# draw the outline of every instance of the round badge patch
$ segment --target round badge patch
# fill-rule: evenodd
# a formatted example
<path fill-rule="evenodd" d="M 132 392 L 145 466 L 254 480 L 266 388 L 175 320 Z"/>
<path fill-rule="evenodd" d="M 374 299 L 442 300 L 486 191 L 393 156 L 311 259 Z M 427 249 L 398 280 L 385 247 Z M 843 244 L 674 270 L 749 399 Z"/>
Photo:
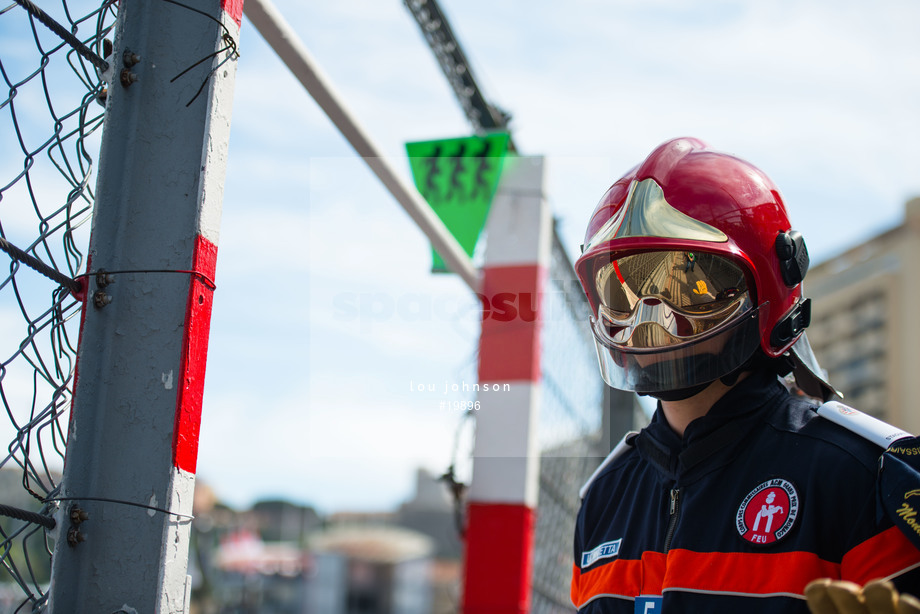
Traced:
<path fill-rule="evenodd" d="M 743 539 L 755 545 L 770 545 L 782 539 L 793 527 L 798 511 L 798 495 L 792 483 L 784 479 L 776 478 L 764 482 L 751 491 L 743 500 L 736 515 L 736 528 Z"/>

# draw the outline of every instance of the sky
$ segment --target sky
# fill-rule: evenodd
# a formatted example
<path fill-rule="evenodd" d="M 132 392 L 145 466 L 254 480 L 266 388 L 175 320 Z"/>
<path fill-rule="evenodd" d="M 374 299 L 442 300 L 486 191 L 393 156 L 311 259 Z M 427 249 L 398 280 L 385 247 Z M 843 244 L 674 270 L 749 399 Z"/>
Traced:
<path fill-rule="evenodd" d="M 199 477 L 231 505 L 244 506 L 259 498 L 282 496 L 323 510 L 389 510 L 411 495 L 416 467 L 442 474 L 451 463 L 468 472 L 470 424 L 449 404 L 472 396 L 441 393 L 443 385 L 475 381 L 477 321 L 469 290 L 456 276 L 430 274 L 429 244 L 245 18 L 241 35 L 199 456 Z M 512 134 L 521 154 L 546 156 L 546 193 L 570 255 L 575 256 L 590 212 L 608 186 L 665 139 L 691 135 L 759 165 L 781 188 L 796 228 L 805 236 L 813 261 L 822 261 L 902 221 L 904 201 L 920 194 L 920 114 L 920 41 L 911 28 L 920 20 L 920 4 L 888 0 L 872 5 L 851 1 L 659 1 L 440 0 L 488 100 L 512 114 Z M 405 142 L 468 135 L 472 131 L 408 9 L 399 0 L 343 0 L 334 3 L 279 0 L 275 2 L 355 117 L 397 169 L 409 178 Z M 417 392 L 416 385 L 436 385 L 437 393 Z"/>
<path fill-rule="evenodd" d="M 241 30 L 199 450 L 198 477 L 230 505 L 242 509 L 263 498 L 284 498 L 329 512 L 345 510 L 386 511 L 411 496 L 417 467 L 440 475 L 454 462 L 462 479 L 470 479 L 469 445 L 474 424 L 453 406 L 473 399 L 472 393 L 443 391 L 445 387 L 475 383 L 478 322 L 473 295 L 456 276 L 431 274 L 429 242 L 369 170 L 245 17 Z M 816 263 L 901 222 L 905 201 L 920 194 L 920 42 L 913 28 L 920 20 L 920 5 L 910 0 L 855 1 L 651 0 L 439 0 L 489 101 L 511 113 L 513 138 L 521 154 L 546 156 L 546 195 L 570 256 L 576 255 L 588 217 L 606 188 L 665 139 L 689 135 L 755 163 L 777 183 Z M 275 1 L 275 6 L 292 26 L 354 116 L 397 170 L 410 179 L 405 142 L 470 135 L 471 129 L 412 16 L 401 0 Z M 15 46 L 1 42 L 6 63 Z"/>

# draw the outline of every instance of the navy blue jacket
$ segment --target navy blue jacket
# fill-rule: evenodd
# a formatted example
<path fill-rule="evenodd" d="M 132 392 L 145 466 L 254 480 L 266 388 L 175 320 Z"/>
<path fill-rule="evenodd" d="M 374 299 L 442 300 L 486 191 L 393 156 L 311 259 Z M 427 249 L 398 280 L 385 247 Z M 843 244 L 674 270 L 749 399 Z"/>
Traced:
<path fill-rule="evenodd" d="M 627 440 L 629 448 L 606 466 L 589 485 L 578 516 L 574 544 L 575 561 L 571 592 L 573 602 L 581 614 L 628 613 L 742 612 L 746 614 L 808 612 L 802 593 L 808 581 L 821 577 L 850 580 L 862 584 L 874 578 L 891 577 L 901 590 L 920 596 L 920 552 L 893 526 L 880 507 L 875 487 L 880 447 L 817 415 L 814 402 L 790 394 L 773 374 L 756 371 L 716 402 L 708 414 L 690 423 L 682 439 L 669 428 L 659 409 L 649 426 Z"/>

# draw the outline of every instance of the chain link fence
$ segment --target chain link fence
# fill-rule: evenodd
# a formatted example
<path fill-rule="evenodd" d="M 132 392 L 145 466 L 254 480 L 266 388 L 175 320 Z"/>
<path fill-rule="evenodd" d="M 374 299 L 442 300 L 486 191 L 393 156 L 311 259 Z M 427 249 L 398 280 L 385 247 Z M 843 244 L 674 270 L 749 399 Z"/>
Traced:
<path fill-rule="evenodd" d="M 5 456 L 0 457 L 0 553 L 0 612 L 44 611 L 50 576 L 50 559 L 53 548 L 55 500 L 60 484 L 77 351 L 85 259 L 93 202 L 93 161 L 98 151 L 106 92 L 104 81 L 117 7 L 114 0 L 87 2 L 65 0 L 40 6 L 28 0 L 19 0 L 0 8 L 0 78 L 8 93 L 0 95 L 0 262 L 7 273 L 0 275 L 0 329 L 4 343 L 0 351 L 0 400 L 6 420 L 0 420 L 0 435 L 7 443 Z"/>
<path fill-rule="evenodd" d="M 603 383 L 598 373 L 593 340 L 588 325 L 589 309 L 568 255 L 554 230 L 549 281 L 544 297 L 544 323 L 541 332 L 542 397 L 538 434 L 541 456 L 532 582 L 532 614 L 553 614 L 573 612 L 569 592 L 573 561 L 572 544 L 576 517 L 580 503 L 578 491 L 608 451 L 603 435 Z"/>

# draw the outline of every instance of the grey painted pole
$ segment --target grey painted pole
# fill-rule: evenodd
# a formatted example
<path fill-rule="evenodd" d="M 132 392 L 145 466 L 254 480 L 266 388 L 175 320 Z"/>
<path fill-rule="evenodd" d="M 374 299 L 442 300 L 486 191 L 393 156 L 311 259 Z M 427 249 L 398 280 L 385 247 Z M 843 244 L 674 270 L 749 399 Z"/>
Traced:
<path fill-rule="evenodd" d="M 114 75 L 109 87 L 89 256 L 87 301 L 84 310 L 73 412 L 69 429 L 48 609 L 56 613 L 187 613 L 190 594 L 187 566 L 198 435 L 236 60 L 235 49 L 242 13 L 242 0 L 185 0 L 181 2 L 120 2 L 113 57 Z"/>
<path fill-rule="evenodd" d="M 322 72 L 297 35 L 269 0 L 246 0 L 245 15 L 252 23 L 365 162 L 428 238 L 451 271 L 459 275 L 474 292 L 479 292 L 479 273 L 461 246 L 414 187 L 407 183 L 391 166 L 375 144 L 346 107 L 328 79 Z"/>

